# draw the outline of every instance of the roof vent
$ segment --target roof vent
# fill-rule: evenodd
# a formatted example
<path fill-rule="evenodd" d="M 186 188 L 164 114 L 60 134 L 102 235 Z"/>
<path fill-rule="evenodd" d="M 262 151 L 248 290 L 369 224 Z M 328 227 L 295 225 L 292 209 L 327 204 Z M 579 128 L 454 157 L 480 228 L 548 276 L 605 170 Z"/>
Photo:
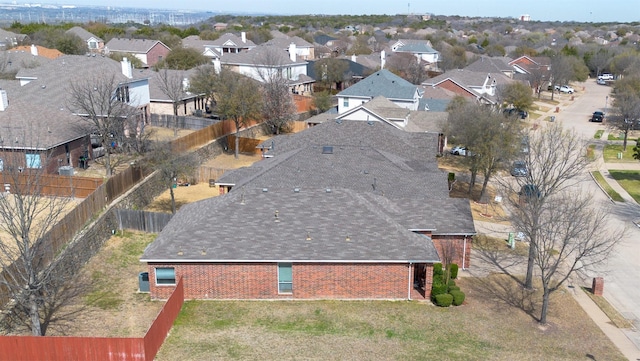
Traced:
<path fill-rule="evenodd" d="M 262 191 L 264 193 L 268 192 L 268 188 L 263 188 Z"/>
<path fill-rule="evenodd" d="M 276 210 L 274 215 L 275 219 L 275 222 L 278 223 L 280 222 L 279 216 L 279 212 L 280 211 Z"/>
<path fill-rule="evenodd" d="M 367 124 L 371 126 L 373 126 L 375 123 L 373 121 L 369 120 L 368 122 L 367 120 Z"/>
<path fill-rule="evenodd" d="M 331 188 L 326 188 L 326 193 L 331 193 L 332 192 Z"/>
<path fill-rule="evenodd" d="M 294 188 L 294 192 L 297 193 L 301 192 L 300 191 L 300 188 Z"/>
<path fill-rule="evenodd" d="M 337 119 L 335 120 L 337 124 L 341 124 L 342 123 L 342 119 Z"/>
<path fill-rule="evenodd" d="M 323 154 L 333 154 L 333 147 L 331 146 L 323 146 L 322 153 Z"/>

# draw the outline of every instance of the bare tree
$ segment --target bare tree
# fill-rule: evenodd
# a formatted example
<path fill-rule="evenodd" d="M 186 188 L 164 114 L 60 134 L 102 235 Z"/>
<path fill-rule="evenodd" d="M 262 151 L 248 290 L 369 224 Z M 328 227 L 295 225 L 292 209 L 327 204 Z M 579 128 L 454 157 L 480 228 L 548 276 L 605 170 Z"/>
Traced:
<path fill-rule="evenodd" d="M 556 55 L 551 57 L 551 67 L 550 71 L 552 95 L 552 101 L 555 93 L 555 85 L 564 85 L 568 83 L 573 77 L 573 71 L 572 64 L 566 56 L 560 55 Z"/>
<path fill-rule="evenodd" d="M 274 47 L 265 47 L 254 60 L 261 83 L 263 99 L 263 108 L 262 113 L 266 123 L 271 129 L 274 134 L 279 134 L 293 121 L 296 110 L 286 71 L 286 65 L 289 59 L 286 52 Z"/>
<path fill-rule="evenodd" d="M 104 164 L 107 176 L 111 176 L 114 168 L 120 163 L 127 161 L 126 157 L 113 158 L 114 154 L 122 153 L 126 151 L 122 146 L 132 140 L 137 143 L 144 132 L 144 123 L 139 121 L 140 110 L 130 105 L 132 101 L 128 86 L 118 81 L 115 76 L 99 76 L 93 79 L 84 79 L 69 85 L 69 106 L 84 122 L 87 132 L 98 139 L 105 152 Z"/>
<path fill-rule="evenodd" d="M 262 99 L 257 81 L 227 69 L 223 69 L 217 76 L 215 98 L 217 111 L 223 119 L 231 119 L 234 123 L 236 131 L 235 134 L 235 157 L 238 158 L 239 154 L 239 134 L 241 129 L 249 124 L 249 122 L 257 120 L 261 114 L 262 106 Z"/>
<path fill-rule="evenodd" d="M 336 89 L 340 88 L 341 84 L 345 79 L 345 75 L 348 70 L 348 66 L 347 62 L 341 59 L 331 58 L 325 58 L 319 60 L 314 63 L 314 70 L 316 75 L 316 79 L 327 88 L 328 88 L 330 93 L 333 88 L 333 85 L 336 84 Z"/>
<path fill-rule="evenodd" d="M 531 246 L 534 262 L 540 272 L 539 276 L 543 291 L 543 300 L 538 323 L 546 324 L 550 295 L 557 290 L 576 272 L 586 272 L 596 265 L 604 262 L 622 238 L 624 230 L 607 228 L 607 223 L 610 212 L 606 209 L 598 207 L 593 207 L 593 199 L 591 195 L 569 190 L 563 190 L 551 196 L 546 196 L 546 200 L 540 207 L 535 221 L 536 240 Z M 525 214 L 528 210 L 526 207 L 515 213 L 515 217 L 529 218 L 530 214 Z"/>
<path fill-rule="evenodd" d="M 548 203 L 556 202 L 561 195 L 580 182 L 580 176 L 590 161 L 586 156 L 586 143 L 580 139 L 574 131 L 564 129 L 560 123 L 553 123 L 537 131 L 533 131 L 528 134 L 528 151 L 525 157 L 525 161 L 528 171 L 526 176 L 500 183 L 505 195 L 519 194 L 519 197 L 504 197 L 510 205 L 513 210 L 510 214 L 510 219 L 513 227 L 524 235 L 524 239 L 529 242 L 529 248 L 526 277 L 524 283 L 525 288 L 532 288 L 533 271 L 541 252 L 551 252 L 551 249 L 544 249 L 544 243 L 545 221 L 550 207 Z"/>
<path fill-rule="evenodd" d="M 484 177 L 480 200 L 485 197 L 489 180 L 505 163 L 510 161 L 519 150 L 520 136 L 518 120 L 514 117 L 505 117 L 487 107 L 477 103 L 465 102 L 457 103 L 449 112 L 448 124 L 445 134 L 454 138 L 455 142 L 468 147 L 470 153 L 465 159 L 471 173 L 471 180 L 469 186 L 469 194 L 471 195 L 476 179 L 477 173 L 481 173 Z"/>
<path fill-rule="evenodd" d="M 635 123 L 640 121 L 640 76 L 633 75 L 619 80 L 616 82 L 613 94 L 613 105 L 614 113 L 607 116 L 607 121 L 608 125 L 622 132 L 624 136 L 623 145 L 623 151 L 626 151 L 629 133 Z"/>
<path fill-rule="evenodd" d="M 218 73 L 214 65 L 202 65 L 204 66 L 197 67 L 194 74 L 189 78 L 189 91 L 193 93 L 204 94 L 207 104 L 209 104 L 209 109 L 215 108 L 215 95 L 218 78 Z"/>
<path fill-rule="evenodd" d="M 165 67 L 158 71 L 158 78 L 159 80 L 158 85 L 163 94 L 171 100 L 174 119 L 174 135 L 177 135 L 178 131 L 178 110 L 180 103 L 185 97 L 186 95 L 184 83 L 184 73 L 181 71 L 173 71 Z"/>
<path fill-rule="evenodd" d="M 5 153 L 4 168 L 1 175 L 3 184 L 11 184 L 10 193 L 3 194 L 0 198 L 0 265 L 2 272 L 0 283 L 7 292 L 7 296 L 13 300 L 12 304 L 6 305 L 3 327 L 7 330 L 24 325 L 35 336 L 45 335 L 50 326 L 70 321 L 79 310 L 63 311 L 63 307 L 73 303 L 81 290 L 81 285 L 73 274 L 66 274 L 56 267 L 54 259 L 57 252 L 51 245 L 52 239 L 47 234 L 62 218 L 72 198 L 49 195 L 44 192 L 43 176 L 49 160 L 47 153 L 36 153 L 37 160 L 33 160 L 31 165 L 25 163 L 25 154 L 20 152 Z M 34 142 L 27 144 L 38 144 Z"/>
<path fill-rule="evenodd" d="M 411 53 L 394 53 L 388 60 L 386 64 L 387 68 L 394 73 L 413 84 L 421 84 L 427 77 L 427 73 L 424 64 Z"/>
<path fill-rule="evenodd" d="M 151 167 L 160 173 L 161 182 L 169 189 L 170 193 L 172 214 L 176 214 L 176 205 L 173 185 L 180 179 L 184 179 L 189 180 L 193 175 L 199 163 L 196 153 L 179 153 L 172 150 L 171 145 L 167 142 L 157 142 L 147 155 L 146 159 Z"/>

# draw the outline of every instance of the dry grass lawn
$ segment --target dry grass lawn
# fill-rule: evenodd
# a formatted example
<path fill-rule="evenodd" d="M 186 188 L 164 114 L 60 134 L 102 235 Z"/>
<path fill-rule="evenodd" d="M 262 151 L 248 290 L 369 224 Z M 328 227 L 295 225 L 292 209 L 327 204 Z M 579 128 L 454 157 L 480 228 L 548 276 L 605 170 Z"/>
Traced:
<path fill-rule="evenodd" d="M 171 332 L 157 356 L 156 360 L 273 360 L 286 359 L 309 360 L 402 360 L 406 359 L 431 360 L 624 360 L 624 358 L 567 292 L 558 292 L 553 296 L 548 326 L 541 327 L 534 319 L 539 309 L 539 295 L 526 293 L 509 276 L 495 275 L 485 278 L 467 278 L 457 281 L 468 297 L 462 307 L 440 308 L 424 302 L 387 301 L 190 301 L 186 303 Z"/>
<path fill-rule="evenodd" d="M 140 263 L 139 259 L 145 247 L 155 239 L 155 235 L 126 231 L 111 237 L 97 255 L 92 258 L 82 269 L 80 282 L 91 284 L 91 291 L 79 302 L 85 309 L 81 312 L 73 326 L 66 330 L 67 336 L 120 337 L 143 337 L 165 302 L 151 301 L 148 293 L 138 293 L 138 273 L 148 271 L 146 264 Z"/>

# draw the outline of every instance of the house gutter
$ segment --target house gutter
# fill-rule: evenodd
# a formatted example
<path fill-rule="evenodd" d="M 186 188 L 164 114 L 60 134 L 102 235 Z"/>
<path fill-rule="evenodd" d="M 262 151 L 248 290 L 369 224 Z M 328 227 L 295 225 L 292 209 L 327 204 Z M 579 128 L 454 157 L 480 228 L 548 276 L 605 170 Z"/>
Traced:
<path fill-rule="evenodd" d="M 410 300 L 411 300 L 411 286 L 412 288 L 411 279 L 411 273 L 413 261 L 409 261 L 408 274 L 408 292 L 407 299 Z"/>

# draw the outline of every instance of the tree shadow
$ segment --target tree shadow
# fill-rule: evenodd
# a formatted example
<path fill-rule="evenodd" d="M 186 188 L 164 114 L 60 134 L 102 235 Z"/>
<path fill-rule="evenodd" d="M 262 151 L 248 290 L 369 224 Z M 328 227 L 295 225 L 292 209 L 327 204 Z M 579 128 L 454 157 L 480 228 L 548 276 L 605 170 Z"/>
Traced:
<path fill-rule="evenodd" d="M 172 204 L 171 199 L 163 199 L 156 201 L 153 205 L 153 211 L 162 212 L 166 212 L 171 213 L 172 211 Z M 176 211 L 178 211 L 181 207 L 189 202 L 181 200 L 176 199 L 175 202 L 176 207 Z"/>

